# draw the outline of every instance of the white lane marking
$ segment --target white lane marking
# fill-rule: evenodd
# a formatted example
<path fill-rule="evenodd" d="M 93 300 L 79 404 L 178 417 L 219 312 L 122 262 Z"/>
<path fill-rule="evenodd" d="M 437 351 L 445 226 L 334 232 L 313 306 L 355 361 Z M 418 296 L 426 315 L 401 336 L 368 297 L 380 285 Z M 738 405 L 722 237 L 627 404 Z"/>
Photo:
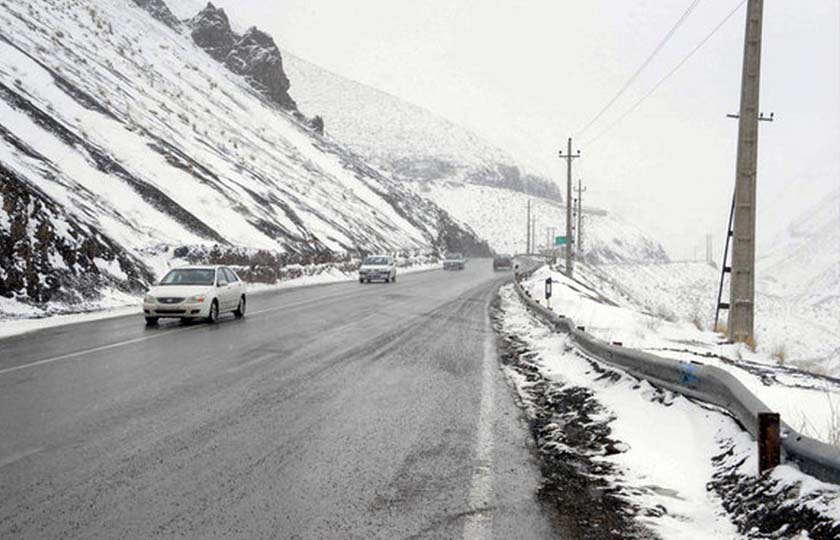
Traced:
<path fill-rule="evenodd" d="M 494 335 L 489 317 L 489 305 L 485 305 L 485 326 L 487 334 L 484 343 L 480 410 L 475 448 L 475 465 L 472 474 L 468 505 L 469 513 L 465 522 L 463 536 L 464 540 L 476 540 L 489 537 L 492 530 L 492 509 L 494 505 L 493 478 L 493 452 L 494 444 L 493 437 L 494 399 L 494 368 L 496 361 Z"/>
<path fill-rule="evenodd" d="M 2 468 L 17 462 L 25 458 L 38 453 L 44 450 L 43 446 L 16 453 L 1 460 L 0 461 L 0 468 Z"/>
<path fill-rule="evenodd" d="M 144 336 L 110 344 L 66 354 L 50 358 L 40 360 L 0 370 L 0 375 L 64 360 L 112 349 L 139 342 L 155 339 L 193 329 L 199 327 L 189 327 L 166 331 L 150 336 Z"/>
<path fill-rule="evenodd" d="M 263 355 L 226 369 L 226 373 L 233 373 L 254 365 L 274 357 L 278 355 L 275 353 L 272 353 Z"/>

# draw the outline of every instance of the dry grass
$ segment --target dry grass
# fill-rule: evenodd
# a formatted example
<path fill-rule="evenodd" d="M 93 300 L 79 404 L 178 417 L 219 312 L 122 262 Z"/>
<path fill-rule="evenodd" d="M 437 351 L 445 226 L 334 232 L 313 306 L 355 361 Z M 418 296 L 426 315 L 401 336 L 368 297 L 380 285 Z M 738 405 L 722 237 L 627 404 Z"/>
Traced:
<path fill-rule="evenodd" d="M 699 310 L 695 309 L 691 316 L 691 323 L 700 331 L 704 331 L 705 327 L 702 316 Z"/>
<path fill-rule="evenodd" d="M 840 448 L 840 403 L 835 403 L 830 391 L 827 388 L 824 392 L 828 403 L 828 409 L 829 415 L 826 424 L 825 442 L 835 447 Z M 802 417 L 800 423 L 799 432 L 803 435 L 810 437 L 815 437 L 817 431 L 808 417 L 802 412 Z"/>
<path fill-rule="evenodd" d="M 756 351 L 757 343 L 754 336 L 752 336 L 747 339 L 743 341 L 744 345 L 751 351 L 754 352 Z"/>
<path fill-rule="evenodd" d="M 718 321 L 716 325 L 714 327 L 714 332 L 720 334 L 727 334 L 728 330 L 726 323 L 722 322 L 723 321 Z"/>
<path fill-rule="evenodd" d="M 786 362 L 787 357 L 786 346 L 783 344 L 776 345 L 771 353 L 771 356 L 776 359 L 777 366 L 784 366 Z"/>

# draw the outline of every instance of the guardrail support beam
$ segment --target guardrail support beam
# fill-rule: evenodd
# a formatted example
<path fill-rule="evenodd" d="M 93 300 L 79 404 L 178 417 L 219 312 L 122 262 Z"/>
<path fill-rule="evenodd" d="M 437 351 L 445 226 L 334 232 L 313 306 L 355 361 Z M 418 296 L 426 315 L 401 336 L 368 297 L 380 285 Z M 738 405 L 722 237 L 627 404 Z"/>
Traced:
<path fill-rule="evenodd" d="M 758 451 L 759 475 L 779 465 L 781 456 L 780 441 L 780 415 L 776 413 L 763 412 L 758 414 L 758 435 L 757 439 L 758 447 Z"/>

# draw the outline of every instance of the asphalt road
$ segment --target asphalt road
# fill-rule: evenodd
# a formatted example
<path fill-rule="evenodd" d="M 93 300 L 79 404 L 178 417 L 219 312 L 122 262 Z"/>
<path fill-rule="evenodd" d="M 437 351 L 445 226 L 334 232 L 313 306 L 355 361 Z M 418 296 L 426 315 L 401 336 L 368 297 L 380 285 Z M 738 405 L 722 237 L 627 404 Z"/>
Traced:
<path fill-rule="evenodd" d="M 523 538 L 554 538 L 551 513 L 535 499 L 539 478 L 526 425 L 498 365 L 486 308 L 503 276 L 492 272 L 489 261 L 472 260 L 464 272 L 428 272 L 401 276 L 395 285 L 346 283 L 252 295 L 245 319 L 223 318 L 218 325 L 167 323 L 147 330 L 140 315 L 54 328 L 0 340 L 0 538 Z"/>

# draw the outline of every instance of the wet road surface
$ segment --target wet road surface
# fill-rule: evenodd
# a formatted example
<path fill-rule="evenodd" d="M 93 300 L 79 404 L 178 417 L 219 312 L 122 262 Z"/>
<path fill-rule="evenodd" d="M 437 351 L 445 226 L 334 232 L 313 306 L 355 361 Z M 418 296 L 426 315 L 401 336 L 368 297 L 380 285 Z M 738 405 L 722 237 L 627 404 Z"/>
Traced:
<path fill-rule="evenodd" d="M 0 340 L 0 538 L 553 538 L 551 515 L 535 500 L 539 478 L 526 425 L 499 368 L 487 308 L 504 275 L 492 273 L 490 260 L 471 260 L 463 272 L 438 271 L 401 275 L 395 285 L 345 283 L 272 292 L 249 297 L 248 315 L 240 321 L 225 315 L 218 325 L 163 323 L 157 328 L 145 328 L 140 315 L 53 328 Z"/>

